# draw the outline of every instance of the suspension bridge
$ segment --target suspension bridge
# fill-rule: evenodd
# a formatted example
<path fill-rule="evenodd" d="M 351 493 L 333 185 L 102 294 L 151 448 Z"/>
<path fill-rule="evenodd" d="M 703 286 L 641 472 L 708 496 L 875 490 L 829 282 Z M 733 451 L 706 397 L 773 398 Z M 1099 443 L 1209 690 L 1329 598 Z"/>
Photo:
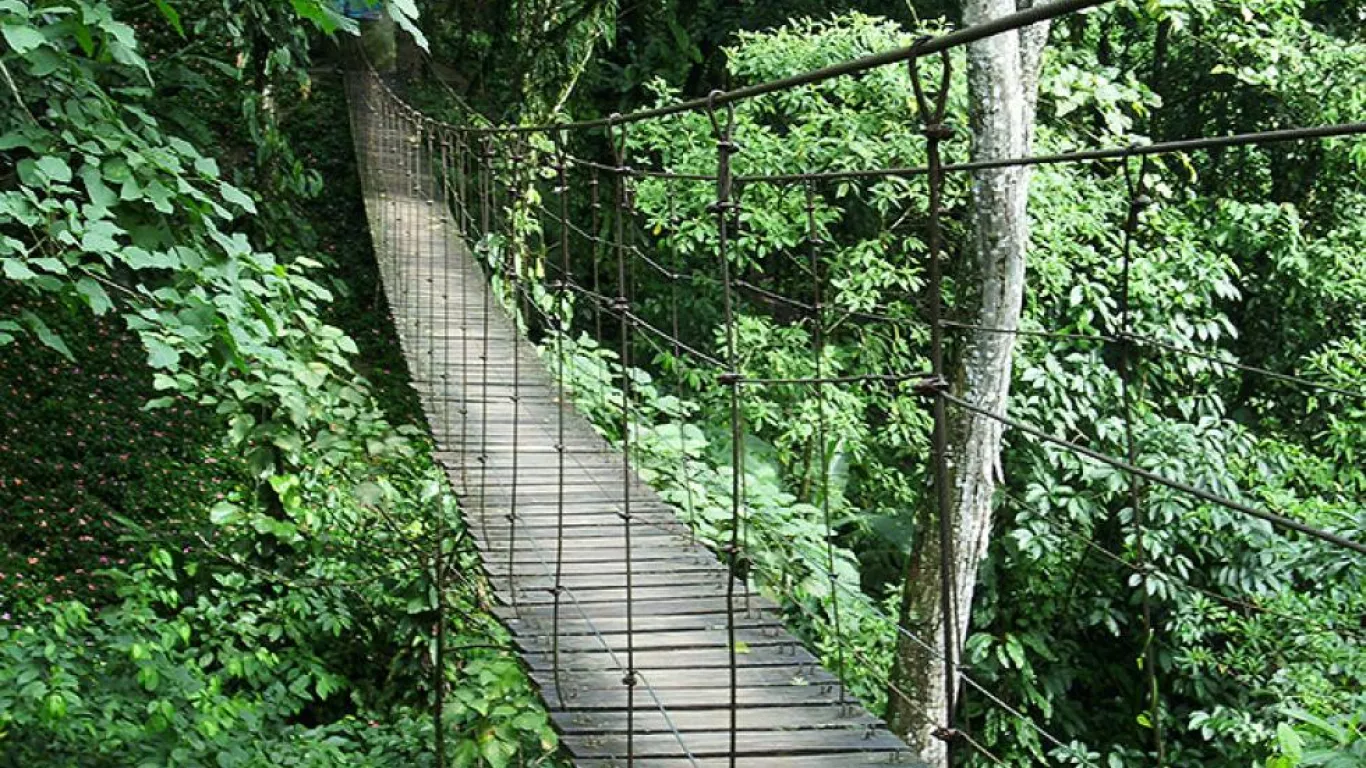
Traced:
<path fill-rule="evenodd" d="M 633 354 L 641 344 L 708 368 L 731 407 L 732 466 L 744 466 L 743 390 L 746 386 L 801 385 L 818 401 L 819 445 L 824 446 L 826 388 L 856 385 L 909 388 L 927 400 L 934 413 L 933 481 L 945 488 L 944 412 L 954 408 L 1120 469 L 1141 482 L 1163 485 L 1327 543 L 1366 553 L 1359 541 L 1158 474 L 1039 429 L 949 391 L 943 369 L 943 332 L 972 326 L 946 320 L 940 308 L 939 200 L 945 174 L 1021 165 L 1118 160 L 1133 158 L 1216 147 L 1366 134 L 1360 123 L 946 166 L 938 155 L 950 71 L 943 56 L 942 84 L 933 98 L 921 90 L 914 62 L 974 41 L 1102 2 L 1065 0 L 894 51 L 794 77 L 604 120 L 535 127 L 454 126 L 428 117 L 406 103 L 379 72 L 359 64 L 346 77 L 353 133 L 369 222 L 389 307 L 442 462 L 481 552 L 498 608 L 577 766 L 829 767 L 917 763 L 916 754 L 845 688 L 839 673 L 850 664 L 877 666 L 843 643 L 838 612 L 822 619 L 835 629 L 832 670 L 784 626 L 785 608 L 752 587 L 753 559 L 745 552 L 743 472 L 731 472 L 729 541 L 711 547 L 699 540 L 676 496 L 670 502 L 639 476 L 633 455 Z M 931 368 L 842 377 L 822 372 L 823 276 L 811 184 L 888 176 L 927 178 Z M 927 166 L 738 177 L 732 175 L 733 103 L 806 84 L 910 61 L 930 156 Z M 798 185 L 807 195 L 812 296 L 782 296 L 731 273 L 726 250 L 738 224 L 736 182 Z M 633 183 L 644 178 L 704 186 L 711 190 L 720 248 L 713 263 L 692 269 L 658 260 L 634 243 Z M 786 380 L 744 378 L 736 368 L 734 315 L 745 301 L 798 312 L 814 327 L 814 375 Z M 717 148 L 714 174 L 630 168 L 624 131 L 629 124 L 688 112 L 709 116 Z M 590 316 L 601 340 L 603 320 L 615 325 L 621 371 L 613 383 L 619 444 L 610 443 L 575 405 L 583 375 L 563 346 Z M 953 720 L 957 688 L 970 685 L 1060 747 L 1062 742 L 985 689 L 962 668 L 947 594 L 943 644 L 914 636 L 944 663 L 947 710 L 921 715 L 940 738 L 993 756 Z M 690 345 L 679 331 L 678 292 L 704 286 L 724 296 L 724 343 L 707 352 Z M 1129 350 L 1145 345 L 1160 353 L 1191 354 L 1308 386 L 1322 386 L 1290 374 L 1254 369 L 1136 335 L 1125 324 L 1097 341 L 1121 346 L 1126 377 Z M 574 133 L 598 132 L 612 157 L 594 162 L 567 153 Z M 650 269 L 670 285 L 670 297 L 636 296 L 634 275 Z M 1130 182 L 1131 214 L 1124 224 L 1124 294 L 1140 189 Z M 836 576 L 833 549 L 823 553 L 831 593 L 859 590 Z M 579 221 L 569 198 L 574 188 L 592 195 L 588 221 Z M 574 274 L 575 250 L 592 253 L 592 276 Z M 903 322 L 870 309 L 854 319 L 868 322 Z M 941 525 L 942 548 L 952 553 L 953 525 Z M 644 308 L 651 300 L 670 309 L 652 316 Z M 988 333 L 1025 333 L 1015 328 L 977 328 Z M 823 515 L 830 547 L 828 492 Z M 535 255 L 525 243 L 541 238 Z"/>
<path fill-rule="evenodd" d="M 475 532 L 504 620 L 512 631 L 569 750 L 579 765 L 723 765 L 734 755 L 746 766 L 845 766 L 911 761 L 905 745 L 848 696 L 837 679 L 783 627 L 777 605 L 748 589 L 692 533 L 571 405 L 565 393 L 499 301 L 443 199 L 427 145 L 374 78 L 353 84 L 354 125 L 362 166 L 367 169 L 366 199 L 387 295 L 443 461 Z"/>

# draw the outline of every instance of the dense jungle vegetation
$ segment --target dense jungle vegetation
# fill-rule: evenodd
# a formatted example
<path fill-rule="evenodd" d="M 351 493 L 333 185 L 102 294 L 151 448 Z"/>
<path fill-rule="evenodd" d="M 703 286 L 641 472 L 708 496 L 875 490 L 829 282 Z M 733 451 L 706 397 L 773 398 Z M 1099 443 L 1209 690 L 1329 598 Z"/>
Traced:
<path fill-rule="evenodd" d="M 365 229 L 337 63 L 355 24 L 315 1 L 0 0 L 0 89 L 6 97 L 0 154 L 0 766 L 433 766 L 438 728 L 449 765 L 558 765 L 555 733 L 489 605 L 455 500 L 445 490 L 383 303 Z M 979 579 L 964 662 L 976 680 L 1065 743 L 1061 747 L 975 690 L 964 690 L 961 721 L 1008 765 L 1154 766 L 1145 658 L 1152 643 L 1167 765 L 1366 767 L 1366 572 L 1359 557 L 1155 486 L 1145 489 L 1147 571 L 1139 571 L 1125 476 L 1008 431 L 994 527 Z M 390 5 L 403 92 L 450 121 L 532 122 L 592 117 L 783 76 L 902 45 L 960 23 L 957 3 L 718 0 L 438 0 Z M 1150 198 L 1136 238 L 1129 312 L 1138 334 L 1359 392 L 1366 376 L 1366 141 L 1346 139 L 1179 154 L 1133 164 Z M 903 578 L 927 492 L 928 415 L 919 397 L 893 386 L 831 389 L 820 407 L 801 386 L 747 389 L 745 475 L 750 580 L 783 601 L 790 622 L 834 669 L 843 643 L 869 662 L 843 666 L 847 682 L 871 708 L 886 706 Z M 1042 152 L 1361 120 L 1366 110 L 1366 4 L 1355 0 L 1123 0 L 1054 24 L 1044 55 L 1035 150 Z M 1136 359 L 1135 429 L 1141 466 L 1359 539 L 1366 530 L 1366 402 L 1150 347 Z M 1121 227 L 1130 201 L 1121 164 L 1040 167 L 1033 176 L 1024 328 L 1077 337 L 1021 336 L 1016 351 L 1011 416 L 1113 456 L 1125 455 L 1117 350 L 1089 337 L 1118 328 Z M 812 185 L 831 314 L 873 311 L 908 323 L 840 323 L 825 336 L 824 375 L 923 369 L 926 202 L 923 183 L 889 179 Z M 923 164 L 926 153 L 905 68 L 890 68 L 737 105 L 738 174 Z M 697 361 L 641 342 L 634 356 L 639 419 L 631 437 L 642 473 L 711 542 L 729 538 L 731 452 L 727 402 Z M 748 185 L 730 258 L 745 279 L 781 295 L 809 297 L 807 189 Z M 710 188 L 643 179 L 635 193 L 639 246 L 665 263 L 707 263 L 717 246 Z M 812 375 L 811 324 L 753 302 L 737 318 L 743 374 L 763 379 Z M 570 382 L 581 410 L 619 441 L 617 337 L 577 305 Z M 708 118 L 692 113 L 633 128 L 627 148 L 635 164 L 709 174 L 717 156 Z M 681 292 L 681 332 L 700 349 L 720 345 L 721 294 L 704 286 Z M 945 201 L 950 265 L 970 247 L 970 177 L 951 176 Z M 824 505 L 837 521 L 838 571 L 862 590 L 832 591 L 825 576 Z M 553 222 L 529 214 L 516 236 L 543 255 L 558 238 Z M 949 95 L 950 123 L 970 125 L 970 98 L 960 78 Z M 673 285 L 641 271 L 635 296 L 669 296 Z M 597 248 L 575 250 L 575 271 L 610 263 Z M 963 130 L 945 145 L 950 163 L 971 157 Z M 971 289 L 960 269 L 945 287 L 948 306 Z M 1155 628 L 1150 639 L 1139 622 L 1145 586 Z M 672 309 L 660 300 L 640 310 L 663 324 Z M 816 409 L 829 421 L 818 447 Z M 573 151 L 602 157 L 590 139 Z"/>

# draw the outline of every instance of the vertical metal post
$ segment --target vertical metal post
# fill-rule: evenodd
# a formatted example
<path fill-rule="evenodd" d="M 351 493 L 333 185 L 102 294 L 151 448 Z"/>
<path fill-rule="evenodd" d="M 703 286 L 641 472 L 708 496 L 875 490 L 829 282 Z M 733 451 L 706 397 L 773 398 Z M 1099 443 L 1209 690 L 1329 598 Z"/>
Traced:
<path fill-rule="evenodd" d="M 434 162 L 436 155 L 433 149 L 434 129 L 422 130 L 417 151 L 425 157 L 426 163 L 418 162 L 419 186 L 425 190 L 424 204 L 426 215 L 423 221 L 424 233 L 420 233 L 415 246 L 420 249 L 421 257 L 418 261 L 420 271 L 425 265 L 425 286 L 419 284 L 419 296 L 425 288 L 427 319 L 425 339 L 426 371 L 422 378 L 425 384 L 426 401 L 429 407 L 435 405 L 437 390 L 437 376 L 435 362 L 436 329 L 435 324 L 437 290 L 435 280 L 437 244 L 433 238 L 439 236 L 444 243 L 444 226 L 438 229 L 434 225 L 436 188 L 438 177 Z M 431 411 L 431 423 L 438 423 L 435 409 Z M 435 220 L 444 224 L 444 216 L 440 216 Z"/>
<path fill-rule="evenodd" d="M 556 545 L 552 616 L 552 638 L 553 672 L 558 703 L 561 709 L 565 707 L 560 658 L 560 627 L 559 623 L 563 583 L 564 530 L 565 516 L 565 419 L 566 401 L 564 339 L 569 330 L 566 294 L 570 267 L 568 201 L 570 192 L 563 134 L 557 131 L 554 135 L 555 151 L 554 168 L 556 175 L 559 200 L 561 274 L 553 286 L 556 302 L 552 319 L 554 323 L 557 391 L 557 434 L 555 447 L 557 459 Z"/>
<path fill-rule="evenodd" d="M 445 335 L 441 343 L 441 363 L 442 397 L 440 410 L 441 430 L 439 445 L 451 445 L 453 400 L 451 387 L 452 341 L 450 334 L 452 319 L 451 275 L 453 270 L 452 238 L 457 236 L 454 228 L 448 225 L 454 206 L 452 177 L 453 169 L 452 146 L 449 133 L 442 130 L 440 139 L 441 193 L 441 203 L 439 209 L 439 235 L 441 239 L 442 265 L 442 330 Z"/>
<path fill-rule="evenodd" d="M 457 135 L 457 196 L 459 213 L 457 230 L 460 238 L 460 246 L 455 268 L 459 271 L 458 285 L 460 309 L 460 378 L 461 397 L 459 410 L 460 420 L 460 468 L 461 486 L 465 499 L 469 494 L 468 461 L 469 448 L 468 431 L 470 398 L 468 355 L 470 341 L 469 324 L 468 275 L 472 265 L 468 257 L 468 249 L 471 238 L 469 223 L 468 173 L 466 165 L 469 153 L 468 139 L 463 135 Z"/>
<path fill-rule="evenodd" d="M 1133 428 L 1134 397 L 1133 390 L 1134 345 L 1132 337 L 1130 291 L 1132 249 L 1142 210 L 1149 202 L 1143 191 L 1146 157 L 1141 161 L 1137 179 L 1133 177 L 1127 157 L 1124 159 L 1124 174 L 1128 203 L 1123 233 L 1120 297 L 1119 375 L 1127 462 L 1133 466 L 1138 466 L 1139 452 Z M 1140 577 L 1140 593 L 1143 628 L 1142 661 L 1144 670 L 1148 716 L 1152 733 L 1154 758 L 1159 767 L 1167 764 L 1160 708 L 1161 704 L 1156 665 L 1156 655 L 1145 536 L 1145 513 L 1142 498 L 1142 479 L 1128 472 L 1129 499 L 1133 520 L 1136 564 Z"/>
<path fill-rule="evenodd" d="M 638 682 L 635 661 L 631 488 L 631 341 L 633 322 L 629 291 L 625 233 L 627 210 L 630 200 L 630 169 L 625 165 L 626 129 L 615 122 L 620 116 L 614 115 L 609 119 L 608 136 L 615 162 L 614 177 L 615 202 L 614 209 L 615 246 L 617 265 L 617 292 L 613 307 L 620 320 L 620 362 L 622 370 L 621 394 L 623 470 L 622 474 L 624 555 L 625 563 L 627 668 L 622 679 L 627 691 L 627 766 L 634 766 L 635 736 L 635 689 Z"/>
<path fill-rule="evenodd" d="M 734 122 L 734 106 L 727 104 L 725 124 L 717 118 L 714 100 L 719 91 L 714 91 L 709 95 L 708 113 L 717 147 L 716 200 L 712 207 L 716 214 L 718 231 L 718 256 L 722 273 L 726 358 L 727 371 L 718 377 L 718 383 L 729 388 L 730 425 L 732 446 L 731 521 L 731 535 L 728 549 L 727 616 L 727 634 L 729 677 L 729 767 L 736 768 L 738 718 L 738 686 L 735 614 L 735 587 L 739 572 L 743 461 L 742 450 L 743 430 L 741 421 L 740 398 L 741 375 L 738 369 L 736 347 L 732 277 L 728 254 L 732 185 L 731 156 L 738 150 L 733 138 Z"/>
<path fill-rule="evenodd" d="M 958 669 L 954 536 L 948 457 L 948 425 L 945 395 L 947 376 L 944 352 L 942 234 L 941 228 L 942 200 L 944 182 L 940 143 L 952 136 L 952 130 L 944 121 L 951 74 L 951 58 L 946 52 L 941 57 L 941 83 L 932 107 L 922 87 L 916 58 L 908 59 L 909 71 L 927 143 L 929 201 L 928 222 L 929 280 L 927 285 L 931 331 L 931 364 L 935 386 L 931 386 L 933 423 L 932 438 L 932 470 L 940 550 L 940 582 L 945 704 L 943 736 L 951 761 L 954 747 Z"/>
<path fill-rule="evenodd" d="M 482 535 L 487 546 L 491 546 L 487 524 L 488 418 L 490 403 L 488 375 L 489 353 L 489 323 L 491 311 L 491 288 L 485 280 L 481 287 L 482 297 L 482 327 L 480 363 L 481 367 L 480 428 L 480 451 L 476 460 L 479 464 L 480 482 L 480 520 Z M 481 241 L 486 249 L 492 248 L 491 209 L 493 204 L 492 159 L 494 155 L 491 137 L 484 136 L 480 153 L 482 162 L 480 177 L 481 205 Z"/>
<path fill-rule="evenodd" d="M 593 168 L 590 172 L 590 222 L 591 244 L 591 272 L 592 290 L 596 296 L 601 294 L 599 267 L 599 242 L 601 238 L 601 220 L 600 183 L 597 169 Z M 601 308 L 595 300 L 593 304 L 595 339 L 602 339 L 603 335 Z"/>
<path fill-rule="evenodd" d="M 514 138 L 510 154 L 511 165 L 508 196 L 507 245 L 504 250 L 507 275 L 505 279 L 509 293 L 508 307 L 512 325 L 513 338 L 509 344 L 512 356 L 512 393 L 510 397 L 512 408 L 512 463 L 509 514 L 509 585 L 513 608 L 519 609 L 518 590 L 513 580 L 517 543 L 520 441 L 521 391 L 521 351 L 517 340 L 526 320 L 521 311 L 522 273 L 526 257 L 523 233 L 519 230 L 526 193 L 522 187 L 523 153 L 528 148 L 519 140 Z"/>

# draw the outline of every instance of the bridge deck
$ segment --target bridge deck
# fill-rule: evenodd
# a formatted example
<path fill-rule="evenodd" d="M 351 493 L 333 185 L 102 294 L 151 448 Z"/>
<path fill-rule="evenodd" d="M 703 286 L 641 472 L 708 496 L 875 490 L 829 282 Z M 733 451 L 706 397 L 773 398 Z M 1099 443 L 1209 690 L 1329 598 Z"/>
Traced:
<path fill-rule="evenodd" d="M 577 766 L 627 765 L 628 727 L 626 584 L 622 459 L 577 412 L 557 401 L 557 386 L 532 347 L 490 298 L 485 276 L 440 205 L 428 203 L 420 188 L 432 180 L 412 157 L 419 149 L 356 99 L 353 104 L 363 168 L 368 168 L 366 204 L 390 306 L 440 454 L 479 546 L 504 619 Z M 727 631 L 727 567 L 694 539 L 665 502 L 639 479 L 630 476 L 632 640 L 639 681 L 634 694 L 632 764 L 639 767 L 730 766 L 730 659 Z M 736 585 L 737 703 L 736 764 L 748 768 L 828 768 L 911 762 L 909 751 L 877 718 L 842 695 L 840 683 L 783 626 L 775 604 Z M 553 619 L 560 484 L 564 483 L 563 574 L 558 623 Z M 563 477 L 557 449 L 561 407 L 565 407 Z M 555 671 L 556 625 L 558 629 L 559 675 Z"/>

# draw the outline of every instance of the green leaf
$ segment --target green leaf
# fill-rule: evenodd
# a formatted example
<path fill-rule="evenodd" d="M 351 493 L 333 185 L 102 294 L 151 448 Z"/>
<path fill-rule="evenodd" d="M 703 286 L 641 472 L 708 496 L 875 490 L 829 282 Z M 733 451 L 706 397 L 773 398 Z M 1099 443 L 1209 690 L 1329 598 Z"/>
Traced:
<path fill-rule="evenodd" d="M 255 214 L 257 210 L 253 200 L 241 190 L 226 182 L 220 182 L 220 192 L 225 200 L 243 209 L 249 213 Z"/>
<path fill-rule="evenodd" d="M 88 163 L 82 168 L 80 175 L 92 202 L 99 207 L 110 208 L 118 202 L 118 196 L 104 183 L 104 179 L 98 167 Z"/>
<path fill-rule="evenodd" d="M 1298 764 L 1303 758 L 1303 750 L 1304 744 L 1303 740 L 1293 727 L 1283 722 L 1277 725 L 1276 732 L 1277 740 L 1280 751 L 1290 760 L 1292 765 Z"/>
<path fill-rule="evenodd" d="M 42 343 L 60 354 L 69 361 L 74 361 L 74 357 L 70 350 L 62 339 L 48 327 L 42 319 L 30 311 L 24 311 L 21 315 L 22 320 Z"/>
<path fill-rule="evenodd" d="M 377 505 L 384 497 L 384 491 L 382 487 L 375 483 L 367 481 L 359 484 L 356 488 L 355 495 L 361 504 L 371 506 Z"/>
<path fill-rule="evenodd" d="M 272 438 L 272 442 L 278 447 L 290 453 L 296 453 L 302 450 L 303 444 L 301 437 L 295 433 L 284 433 L 276 436 Z"/>
<path fill-rule="evenodd" d="M 155 667 L 149 665 L 141 667 L 138 672 L 137 677 L 140 684 L 149 692 L 153 692 L 158 688 L 160 679 L 159 673 Z"/>
<path fill-rule="evenodd" d="M 411 35 L 415 43 L 424 51 L 429 50 L 429 45 L 424 35 L 415 22 L 419 15 L 418 10 L 413 0 L 392 0 L 388 7 L 390 17 L 396 22 L 401 29 Z"/>
<path fill-rule="evenodd" d="M 170 202 L 171 192 L 167 187 L 158 180 L 154 180 L 146 185 L 143 190 L 147 199 L 151 202 L 155 210 L 159 212 L 168 214 L 173 212 L 174 208 Z"/>
<path fill-rule="evenodd" d="M 87 301 L 95 315 L 103 315 L 114 305 L 101 285 L 88 276 L 77 279 L 76 290 Z"/>
<path fill-rule="evenodd" d="M 506 768 L 515 752 L 515 747 L 506 741 L 500 739 L 495 736 L 483 742 L 481 746 L 481 752 L 484 758 L 492 768 Z"/>
<path fill-rule="evenodd" d="M 216 525 L 228 525 L 237 522 L 241 517 L 241 509 L 237 506 L 229 502 L 224 501 L 216 504 L 211 508 L 209 515 L 210 522 Z"/>
<path fill-rule="evenodd" d="M 58 259 L 46 257 L 41 257 L 30 259 L 29 264 L 42 269 L 52 274 L 59 275 L 66 275 L 68 270 L 65 263 Z"/>
<path fill-rule="evenodd" d="M 27 265 L 24 261 L 11 258 L 0 259 L 0 265 L 2 265 L 4 274 L 7 279 L 19 281 L 32 279 L 37 276 Z"/>
<path fill-rule="evenodd" d="M 216 161 L 212 158 L 200 157 L 194 160 L 194 169 L 203 176 L 210 178 L 218 178 L 220 171 Z"/>
<path fill-rule="evenodd" d="M 53 721 L 63 719 L 67 713 L 67 706 L 64 698 L 58 692 L 54 691 L 47 696 L 44 703 L 44 714 L 48 719 Z"/>
<path fill-rule="evenodd" d="M 182 38 L 186 36 L 182 26 L 178 12 L 164 0 L 154 0 L 154 4 L 171 26 Z"/>
<path fill-rule="evenodd" d="M 94 221 L 88 225 L 85 232 L 81 237 L 81 249 L 94 253 L 114 253 L 120 251 L 120 244 L 114 238 L 123 232 L 118 226 L 108 221 Z"/>
<path fill-rule="evenodd" d="M 70 167 L 62 158 L 52 155 L 47 155 L 37 159 L 36 163 L 39 170 L 50 180 L 64 183 L 72 180 L 72 172 Z"/>
<path fill-rule="evenodd" d="M 130 246 L 119 251 L 119 257 L 132 269 L 178 269 L 181 265 L 181 261 L 173 251 L 151 251 L 135 246 Z"/>
<path fill-rule="evenodd" d="M 39 30 L 31 26 L 6 24 L 1 31 L 6 42 L 18 55 L 23 55 L 38 47 L 46 44 L 46 38 Z"/>
<path fill-rule="evenodd" d="M 148 364 L 155 369 L 173 369 L 179 366 L 179 352 L 164 342 L 152 336 L 145 336 L 143 341 L 148 353 Z"/>

